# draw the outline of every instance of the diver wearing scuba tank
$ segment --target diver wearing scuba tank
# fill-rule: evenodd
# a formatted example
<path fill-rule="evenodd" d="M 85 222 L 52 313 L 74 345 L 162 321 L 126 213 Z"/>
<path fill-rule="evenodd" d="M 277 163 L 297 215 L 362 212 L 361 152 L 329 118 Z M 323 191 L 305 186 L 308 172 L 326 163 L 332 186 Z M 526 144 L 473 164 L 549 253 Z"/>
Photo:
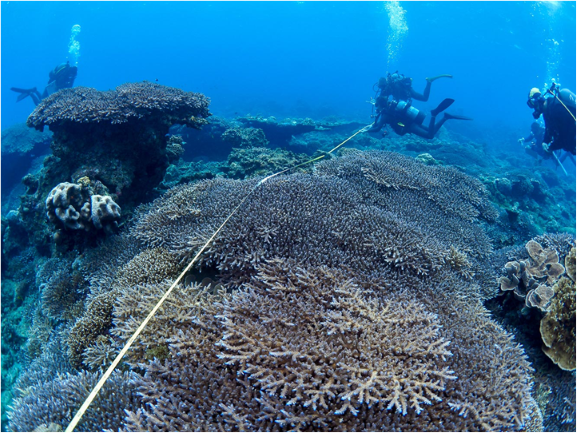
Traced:
<path fill-rule="evenodd" d="M 77 74 L 77 66 L 70 66 L 68 61 L 56 67 L 49 73 L 49 82 L 41 95 L 36 87 L 30 89 L 26 89 L 13 87 L 10 89 L 18 93 L 17 102 L 22 100 L 29 96 L 37 106 L 41 100 L 54 93 L 64 88 L 72 88 Z"/>
<path fill-rule="evenodd" d="M 575 127 L 576 97 L 574 93 L 567 89 L 560 89 L 554 82 L 550 89 L 545 92 L 553 96 L 547 97 L 543 96 L 538 88 L 532 88 L 529 93 L 528 98 L 527 105 L 534 110 L 533 117 L 537 120 L 542 114 L 545 124 L 545 136 L 543 142 L 549 144 L 548 151 L 563 149 L 575 155 L 576 153 L 576 131 Z"/>
<path fill-rule="evenodd" d="M 422 95 L 412 88 L 412 78 L 405 76 L 397 71 L 393 73 L 388 73 L 386 77 L 381 77 L 378 82 L 373 86 L 378 85 L 379 97 L 384 97 L 386 100 L 390 95 L 396 100 L 402 100 L 409 101 L 413 99 L 421 101 L 428 101 L 432 82 L 440 78 L 445 77 L 452 78 L 452 75 L 445 74 L 436 76 L 434 77 L 426 78 L 427 83 Z"/>
<path fill-rule="evenodd" d="M 457 116 L 446 113 L 440 121 L 436 123 L 436 116 L 450 106 L 455 100 L 447 98 L 435 109 L 431 111 L 431 118 L 428 127 L 423 126 L 422 123 L 426 115 L 412 106 L 409 101 L 399 101 L 394 99 L 387 101 L 384 107 L 382 99 L 379 107 L 380 109 L 373 125 L 367 132 L 372 133 L 379 132 L 383 126 L 389 124 L 396 133 L 401 136 L 408 133 L 412 133 L 426 139 L 432 139 L 444 123 L 450 119 L 473 120 L 462 116 Z"/>

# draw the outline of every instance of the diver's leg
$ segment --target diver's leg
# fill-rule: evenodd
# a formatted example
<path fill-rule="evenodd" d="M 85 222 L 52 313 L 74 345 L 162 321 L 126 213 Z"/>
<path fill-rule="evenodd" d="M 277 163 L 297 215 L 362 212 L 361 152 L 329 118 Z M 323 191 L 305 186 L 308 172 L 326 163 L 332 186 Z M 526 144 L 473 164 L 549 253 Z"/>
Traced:
<path fill-rule="evenodd" d="M 430 137 L 432 140 L 436 134 L 444 123 L 446 122 L 447 118 L 446 116 L 443 116 L 441 120 L 438 122 L 436 122 L 436 117 L 432 116 L 430 121 L 428 130 L 429 130 Z"/>
<path fill-rule="evenodd" d="M 409 128 L 408 131 L 409 132 L 423 138 L 428 139 L 432 139 L 433 135 L 430 133 L 430 129 L 425 128 L 421 125 L 412 124 Z"/>

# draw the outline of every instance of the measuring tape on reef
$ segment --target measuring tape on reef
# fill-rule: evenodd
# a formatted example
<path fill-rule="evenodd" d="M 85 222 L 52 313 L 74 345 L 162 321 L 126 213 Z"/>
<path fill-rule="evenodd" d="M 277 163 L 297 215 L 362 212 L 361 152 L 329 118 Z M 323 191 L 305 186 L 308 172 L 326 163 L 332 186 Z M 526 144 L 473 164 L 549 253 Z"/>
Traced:
<path fill-rule="evenodd" d="M 189 271 L 209 245 L 248 198 L 252 195 L 255 190 L 267 181 L 272 178 L 298 168 L 320 160 L 331 154 L 341 147 L 350 140 L 360 133 L 365 132 L 371 125 L 367 125 L 352 135 L 328 152 L 324 154 L 300 164 L 283 170 L 268 176 L 259 181 L 253 188 L 240 202 L 233 210 L 220 226 L 203 246 L 157 303 L 127 342 L 86 399 L 64 432 L 72 432 L 75 428 L 90 405 L 121 360 L 152 318 L 184 276 Z"/>

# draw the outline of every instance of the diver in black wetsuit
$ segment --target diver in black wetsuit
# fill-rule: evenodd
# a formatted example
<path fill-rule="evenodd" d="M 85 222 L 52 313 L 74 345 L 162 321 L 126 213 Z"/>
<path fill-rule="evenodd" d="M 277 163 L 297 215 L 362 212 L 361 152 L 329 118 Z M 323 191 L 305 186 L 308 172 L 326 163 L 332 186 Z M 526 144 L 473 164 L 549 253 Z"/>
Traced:
<path fill-rule="evenodd" d="M 385 101 L 385 106 L 382 99 L 375 104 L 378 112 L 376 119 L 373 125 L 367 132 L 372 133 L 378 132 L 387 124 L 391 125 L 392 129 L 400 136 L 411 133 L 427 139 L 432 139 L 444 123 L 450 119 L 473 120 L 467 117 L 452 115 L 446 112 L 440 121 L 436 123 L 436 116 L 450 106 L 455 100 L 447 98 L 441 102 L 437 108 L 431 111 L 431 117 L 428 128 L 421 124 L 427 115 L 412 106 L 409 101 L 398 101 L 394 99 Z"/>
<path fill-rule="evenodd" d="M 428 101 L 432 82 L 440 78 L 445 77 L 452 78 L 452 75 L 445 74 L 429 78 L 426 78 L 427 83 L 425 88 L 423 94 L 416 92 L 412 87 L 412 78 L 403 76 L 397 70 L 394 74 L 388 73 L 386 77 L 381 77 L 376 85 L 378 85 L 379 93 L 377 99 L 386 100 L 391 96 L 396 100 L 410 101 L 413 99 L 420 101 Z"/>
<path fill-rule="evenodd" d="M 545 124 L 545 133 L 543 142 L 549 144 L 547 151 L 552 152 L 556 150 L 562 149 L 574 155 L 576 154 L 576 131 L 575 127 L 576 101 L 576 97 L 574 93 L 567 89 L 560 89 L 554 84 L 547 92 L 551 97 L 545 98 L 538 88 L 531 89 L 527 103 L 529 107 L 534 109 L 533 116 L 537 120 L 542 114 Z"/>
<path fill-rule="evenodd" d="M 17 98 L 17 103 L 29 96 L 34 101 L 35 105 L 39 104 L 41 100 L 63 88 L 72 88 L 77 74 L 77 66 L 69 66 L 69 61 L 54 68 L 49 74 L 49 82 L 41 95 L 35 87 L 31 89 L 25 89 L 13 87 L 10 90 L 20 93 Z"/>
<path fill-rule="evenodd" d="M 540 164 L 541 159 L 547 159 L 551 158 L 552 154 L 546 151 L 543 145 L 545 137 L 545 129 L 538 121 L 534 121 L 531 125 L 531 132 L 528 137 L 518 139 L 520 144 L 524 145 L 525 151 L 530 155 L 538 159 Z M 525 146 L 525 143 L 529 143 L 529 145 Z"/>

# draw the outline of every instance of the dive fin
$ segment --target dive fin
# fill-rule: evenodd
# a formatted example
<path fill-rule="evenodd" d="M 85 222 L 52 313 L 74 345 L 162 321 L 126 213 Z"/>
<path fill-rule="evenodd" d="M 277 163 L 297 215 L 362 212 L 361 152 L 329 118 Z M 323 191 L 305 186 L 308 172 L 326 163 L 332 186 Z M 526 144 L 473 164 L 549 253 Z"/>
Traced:
<path fill-rule="evenodd" d="M 440 78 L 446 77 L 449 78 L 453 78 L 453 76 L 449 74 L 443 74 L 441 75 L 440 75 L 428 78 L 430 77 L 427 77 L 426 79 L 427 81 L 432 83 L 434 81 Z"/>
<path fill-rule="evenodd" d="M 13 87 L 10 90 L 20 93 L 17 98 L 16 102 L 19 102 L 32 94 L 37 91 L 36 87 L 29 89 L 25 89 Z"/>
<path fill-rule="evenodd" d="M 448 108 L 451 105 L 456 101 L 453 99 L 448 98 L 444 100 L 435 108 L 435 109 L 431 111 L 431 116 L 435 117 L 436 116 L 441 112 Z"/>
<path fill-rule="evenodd" d="M 445 113 L 444 116 L 447 119 L 467 120 L 468 120 L 472 121 L 473 119 L 468 117 L 456 115 L 448 114 L 450 113 Z"/>

